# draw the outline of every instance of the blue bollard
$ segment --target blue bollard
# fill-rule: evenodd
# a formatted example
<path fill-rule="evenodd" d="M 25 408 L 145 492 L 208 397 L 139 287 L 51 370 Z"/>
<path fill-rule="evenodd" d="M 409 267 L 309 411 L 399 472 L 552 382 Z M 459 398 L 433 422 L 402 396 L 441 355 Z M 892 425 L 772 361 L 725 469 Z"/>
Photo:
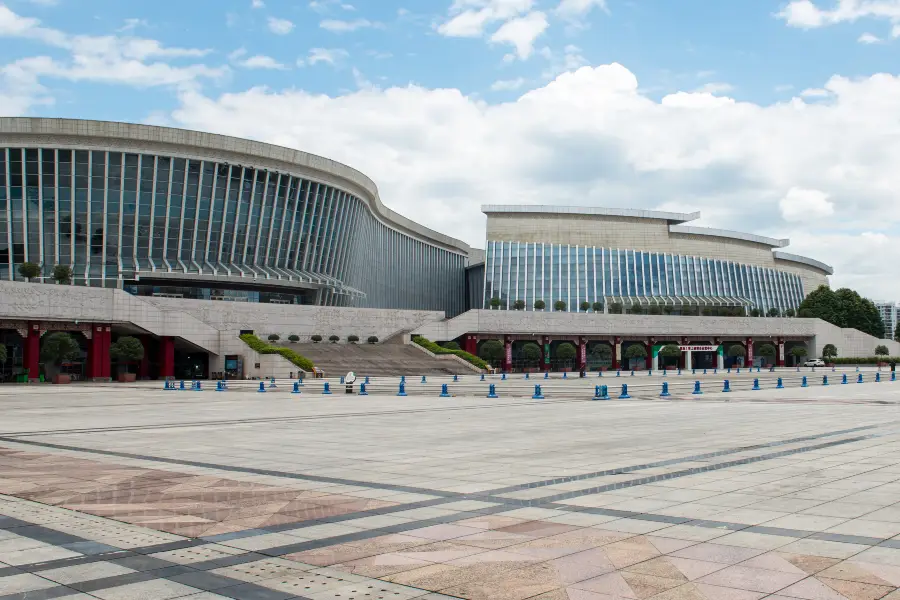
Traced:
<path fill-rule="evenodd" d="M 563 373 L 563 379 L 567 379 L 567 373 L 565 370 Z"/>
<path fill-rule="evenodd" d="M 332 394 L 329 383 L 325 381 L 323 389 L 323 395 L 328 395 Z"/>
<path fill-rule="evenodd" d="M 594 396 L 591 400 L 600 400 L 600 385 L 595 385 L 595 392 Z"/>
<path fill-rule="evenodd" d="M 448 391 L 448 385 L 446 384 L 442 384 L 441 392 L 439 396 L 440 397 L 451 397 Z"/>
<path fill-rule="evenodd" d="M 796 368 L 796 372 L 800 372 L 800 368 L 798 365 Z"/>
<path fill-rule="evenodd" d="M 617 370 L 616 375 L 616 377 L 620 377 L 621 375 L 621 374 L 620 370 Z"/>
<path fill-rule="evenodd" d="M 856 372 L 859 372 L 859 368 L 858 365 L 855 369 Z"/>
<path fill-rule="evenodd" d="M 362 396 L 366 396 L 369 394 L 368 393 L 366 389 L 366 383 L 362 383 L 359 390 L 358 395 Z"/>
<path fill-rule="evenodd" d="M 487 398 L 498 398 L 498 396 L 496 392 L 495 384 L 490 384 L 488 393 Z"/>
<path fill-rule="evenodd" d="M 294 382 L 292 392 L 290 393 L 295 394 L 299 394 L 301 393 L 299 384 L 298 382 Z"/>
<path fill-rule="evenodd" d="M 265 393 L 266 391 L 265 385 L 264 381 L 260 381 L 259 386 L 258 392 L 261 393 Z"/>
<path fill-rule="evenodd" d="M 700 395 L 704 392 L 701 391 L 701 384 L 699 380 L 696 380 L 694 385 L 694 389 L 692 393 L 694 395 Z"/>
<path fill-rule="evenodd" d="M 896 381 L 896 372 L 891 372 L 891 376 L 890 380 L 893 382 Z"/>
<path fill-rule="evenodd" d="M 602 369 L 599 369 L 598 372 L 598 377 L 603 377 L 603 373 Z"/>
<path fill-rule="evenodd" d="M 277 387 L 276 382 L 274 378 L 270 378 L 270 383 L 269 387 L 273 388 Z"/>
<path fill-rule="evenodd" d="M 217 381 L 216 387 L 216 391 L 219 392 L 224 391 L 222 387 L 222 383 L 221 381 Z"/>
<path fill-rule="evenodd" d="M 366 376 L 365 379 L 364 384 L 368 384 L 370 383 L 370 379 L 369 376 Z M 454 377 L 456 377 L 455 375 Z"/>
<path fill-rule="evenodd" d="M 760 366 L 757 366 L 757 373 L 761 372 L 760 371 Z"/>
<path fill-rule="evenodd" d="M 678 368 L 677 373 L 678 377 L 679 376 L 683 373 L 682 372 L 681 368 Z"/>
<path fill-rule="evenodd" d="M 606 385 L 601 385 L 600 388 L 600 399 L 603 400 L 610 400 L 610 397 L 608 393 L 608 386 Z"/>
<path fill-rule="evenodd" d="M 544 374 L 544 380 L 549 379 L 549 372 L 545 371 Z"/>
<path fill-rule="evenodd" d="M 633 370 L 632 368 L 630 375 L 631 376 L 633 377 L 635 374 L 634 368 Z"/>
<path fill-rule="evenodd" d="M 525 372 L 524 380 L 525 378 L 526 380 L 530 379 L 529 373 L 527 372 Z"/>
<path fill-rule="evenodd" d="M 836 370 L 835 366 L 832 366 L 832 372 L 835 372 Z"/>
<path fill-rule="evenodd" d="M 668 384 L 667 382 L 663 382 L 662 386 L 662 390 L 660 396 L 663 397 L 668 397 L 670 396 Z"/>
<path fill-rule="evenodd" d="M 486 374 L 482 373 L 481 372 L 480 381 L 485 381 L 485 375 Z"/>
<path fill-rule="evenodd" d="M 297 382 L 299 386 L 303 387 L 304 386 L 304 382 L 302 377 L 300 377 Z M 368 377 L 366 379 L 368 382 Z"/>
<path fill-rule="evenodd" d="M 717 368 L 714 369 L 714 374 L 717 374 Z"/>
<path fill-rule="evenodd" d="M 822 385 L 825 386 L 829 385 L 828 378 L 826 374 L 823 378 Z"/>
<path fill-rule="evenodd" d="M 667 377 L 667 371 L 665 368 L 663 371 L 663 376 L 666 377 Z"/>
<path fill-rule="evenodd" d="M 632 397 L 628 394 L 627 384 L 623 384 L 621 392 L 619 396 L 619 399 L 627 399 Z"/>
<path fill-rule="evenodd" d="M 652 370 L 648 370 L 648 376 L 652 376 Z"/>
<path fill-rule="evenodd" d="M 453 382 L 458 382 L 458 375 L 454 374 L 453 378 Z"/>
<path fill-rule="evenodd" d="M 722 392 L 731 392 L 730 384 L 729 380 L 725 379 L 724 382 L 723 388 Z"/>
<path fill-rule="evenodd" d="M 740 372 L 740 368 L 738 367 L 736 371 L 737 374 L 741 373 Z"/>
<path fill-rule="evenodd" d="M 754 378 L 752 389 L 753 390 L 757 391 L 761 389 L 759 384 L 759 380 L 758 378 Z"/>
<path fill-rule="evenodd" d="M 875 378 L 875 382 L 880 382 L 881 380 L 880 376 L 880 372 L 877 372 Z"/>
<path fill-rule="evenodd" d="M 807 375 L 802 377 L 801 387 L 808 387 Z"/>
<path fill-rule="evenodd" d="M 703 370 L 703 375 L 706 375 L 707 374 L 707 370 L 705 367 Z"/>
<path fill-rule="evenodd" d="M 535 385 L 534 388 L 534 393 L 532 397 L 534 399 L 544 399 L 540 385 Z"/>
<path fill-rule="evenodd" d="M 405 375 L 402 375 L 401 378 L 400 382 L 405 384 Z"/>
<path fill-rule="evenodd" d="M 405 382 L 401 381 L 399 385 L 399 390 L 397 396 L 407 396 L 407 394 L 405 390 Z"/>
<path fill-rule="evenodd" d="M 339 384 L 344 385 L 345 383 L 344 376 L 340 376 L 339 383 Z"/>
<path fill-rule="evenodd" d="M 729 375 L 731 372 L 731 367 L 728 367 L 727 372 Z"/>
<path fill-rule="evenodd" d="M 202 391 L 202 384 L 200 381 L 196 381 L 193 389 L 198 392 Z"/>
<path fill-rule="evenodd" d="M 844 374 L 843 374 L 841 383 L 843 384 L 847 384 L 848 382 L 848 378 L 846 373 Z"/>
<path fill-rule="evenodd" d="M 855 382 L 859 384 L 863 383 L 863 374 L 861 373 L 859 373 L 857 378 L 857 382 Z"/>
<path fill-rule="evenodd" d="M 185 382 L 184 380 L 181 380 L 179 390 L 182 391 L 186 391 Z"/>
<path fill-rule="evenodd" d="M 784 389 L 783 379 L 780 376 L 777 380 L 776 390 L 777 389 Z"/>
<path fill-rule="evenodd" d="M 421 383 L 426 383 L 426 377 L 424 374 L 421 379 Z"/>

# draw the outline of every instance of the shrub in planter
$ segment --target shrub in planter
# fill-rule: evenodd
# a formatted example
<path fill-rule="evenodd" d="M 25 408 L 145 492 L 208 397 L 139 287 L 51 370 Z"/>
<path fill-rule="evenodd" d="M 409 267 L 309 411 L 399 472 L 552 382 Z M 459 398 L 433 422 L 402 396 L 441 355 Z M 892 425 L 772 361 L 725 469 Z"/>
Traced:
<path fill-rule="evenodd" d="M 275 333 L 271 334 L 267 338 L 269 341 L 276 342 L 280 339 L 280 336 L 277 334 L 273 334 Z"/>
<path fill-rule="evenodd" d="M 373 335 L 374 336 L 370 336 L 367 338 L 367 342 L 370 344 L 374 344 L 378 343 L 379 340 L 378 337 Z"/>
<path fill-rule="evenodd" d="M 316 335 L 312 335 L 310 339 L 315 343 L 317 343 L 321 342 L 323 338 L 322 337 L 321 335 L 315 334 Z"/>
<path fill-rule="evenodd" d="M 350 343 L 355 343 L 359 341 L 359 337 L 356 335 L 349 335 L 346 340 Z"/>
<path fill-rule="evenodd" d="M 453 341 L 446 341 L 439 344 L 444 348 L 450 350 L 461 350 L 461 348 L 457 342 Z"/>
<path fill-rule="evenodd" d="M 299 342 L 300 338 L 297 334 L 292 334 L 288 336 L 288 340 L 292 343 L 296 343 Z"/>
<path fill-rule="evenodd" d="M 130 363 L 141 361 L 145 353 L 144 348 L 139 339 L 131 336 L 123 336 L 110 346 L 110 357 L 114 359 L 124 367 L 125 372 L 119 375 L 118 380 L 122 382 L 132 382 L 136 380 L 136 375 L 129 372 L 129 367 Z"/>
<path fill-rule="evenodd" d="M 40 352 L 40 357 L 45 365 L 45 370 L 50 371 L 47 373 L 54 377 L 59 373 L 62 363 L 79 358 L 81 354 L 79 346 L 71 334 L 63 332 L 55 332 L 47 335 L 42 339 L 42 344 Z M 38 374 L 28 374 L 32 378 L 37 378 Z"/>
<path fill-rule="evenodd" d="M 327 339 L 333 343 L 337 343 L 340 339 L 340 337 L 336 335 L 332 335 Z"/>

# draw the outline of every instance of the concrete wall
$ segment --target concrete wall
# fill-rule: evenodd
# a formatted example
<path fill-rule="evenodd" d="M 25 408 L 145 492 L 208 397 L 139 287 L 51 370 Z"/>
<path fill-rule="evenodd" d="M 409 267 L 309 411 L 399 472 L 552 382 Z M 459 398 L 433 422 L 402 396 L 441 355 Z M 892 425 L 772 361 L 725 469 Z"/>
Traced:
<path fill-rule="evenodd" d="M 700 340 L 715 338 L 733 339 L 751 337 L 758 341 L 780 337 L 806 341 L 811 356 L 817 355 L 825 344 L 835 344 L 841 357 L 873 356 L 875 347 L 880 344 L 886 345 L 894 356 L 900 355 L 900 343 L 876 338 L 853 329 L 842 329 L 818 319 L 783 318 L 694 317 L 634 315 L 609 315 L 589 313 L 472 310 L 453 319 L 425 324 L 412 332 L 434 341 L 452 340 L 466 333 L 577 336 L 619 336 L 627 338 L 686 338 Z"/>

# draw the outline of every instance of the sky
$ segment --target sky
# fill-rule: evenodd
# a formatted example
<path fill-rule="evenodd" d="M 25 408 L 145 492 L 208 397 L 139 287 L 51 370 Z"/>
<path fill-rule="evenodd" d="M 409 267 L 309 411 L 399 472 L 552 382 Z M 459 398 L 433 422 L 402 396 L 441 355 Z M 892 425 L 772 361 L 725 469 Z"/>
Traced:
<path fill-rule="evenodd" d="M 792 239 L 787 251 L 812 257 L 834 266 L 833 287 L 849 286 L 876 300 L 900 300 L 900 73 L 900 0 L 203 0 L 140 2 L 113 0 L 0 0 L 0 115 L 81 118 L 155 124 L 227 134 L 283 145 L 342 161 L 374 179 L 385 205 L 424 225 L 483 248 L 486 203 L 506 203 L 639 208 L 703 213 L 695 224 Z"/>

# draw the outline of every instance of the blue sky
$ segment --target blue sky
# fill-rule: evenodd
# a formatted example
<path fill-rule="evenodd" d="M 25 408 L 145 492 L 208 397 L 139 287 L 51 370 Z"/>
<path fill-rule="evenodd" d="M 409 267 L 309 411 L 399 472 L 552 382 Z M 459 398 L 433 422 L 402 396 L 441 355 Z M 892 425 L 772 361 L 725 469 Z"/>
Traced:
<path fill-rule="evenodd" d="M 484 234 L 480 204 L 500 202 L 617 206 L 703 212 L 702 224 L 792 238 L 791 250 L 835 265 L 835 285 L 852 285 L 877 298 L 900 299 L 891 266 L 900 260 L 900 214 L 896 214 L 895 190 L 900 189 L 900 80 L 896 75 L 900 32 L 900 0 L 197 0 L 144 3 L 115 0 L 0 0 L 0 114 L 68 117 L 143 122 L 211 131 L 288 145 L 345 162 L 373 178 L 385 204 L 430 227 L 481 247 Z"/>

